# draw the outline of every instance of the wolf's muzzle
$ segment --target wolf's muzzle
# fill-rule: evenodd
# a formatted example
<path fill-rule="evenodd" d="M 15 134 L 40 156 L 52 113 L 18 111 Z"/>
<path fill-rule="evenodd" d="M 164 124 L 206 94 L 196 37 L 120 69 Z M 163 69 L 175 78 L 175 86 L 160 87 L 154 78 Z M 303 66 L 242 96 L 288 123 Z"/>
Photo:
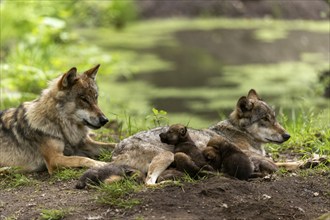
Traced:
<path fill-rule="evenodd" d="M 284 134 L 282 134 L 282 139 L 283 137 L 284 141 L 286 141 L 291 137 L 290 134 L 286 133 Z"/>
<path fill-rule="evenodd" d="M 101 116 L 99 117 L 99 121 L 101 125 L 102 126 L 103 126 L 107 123 L 109 122 L 108 118 L 105 117 L 105 116 Z"/>

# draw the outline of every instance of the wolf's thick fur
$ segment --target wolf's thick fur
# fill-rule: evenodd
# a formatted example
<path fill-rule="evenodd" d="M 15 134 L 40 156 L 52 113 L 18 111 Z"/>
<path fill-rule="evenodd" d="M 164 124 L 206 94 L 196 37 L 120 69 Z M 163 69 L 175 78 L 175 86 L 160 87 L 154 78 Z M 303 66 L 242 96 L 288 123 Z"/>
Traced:
<path fill-rule="evenodd" d="M 76 186 L 77 189 L 81 189 L 86 188 L 87 184 L 94 185 L 98 185 L 102 182 L 108 184 L 118 181 L 126 177 L 131 177 L 135 179 L 135 180 L 139 182 L 143 182 L 144 178 L 144 175 L 139 171 L 130 167 L 124 165 L 120 166 L 118 166 L 111 164 L 107 164 L 107 165 L 100 167 L 96 167 L 88 169 L 80 178 L 77 183 Z"/>
<path fill-rule="evenodd" d="M 207 162 L 202 152 L 194 143 L 189 135 L 189 133 L 184 125 L 176 124 L 170 126 L 167 132 L 160 134 L 161 143 L 165 143 L 169 144 L 174 145 L 174 158 L 175 168 L 180 171 L 188 173 L 192 177 L 197 177 L 200 171 L 203 170 L 211 171 L 215 171 Z"/>
<path fill-rule="evenodd" d="M 255 90 L 251 89 L 247 95 L 240 98 L 237 103 L 236 107 L 227 120 L 222 121 L 215 125 L 203 130 L 188 129 L 190 136 L 196 145 L 201 149 L 205 148 L 211 137 L 217 136 L 221 136 L 244 152 L 254 162 L 256 170 L 267 170 L 270 172 L 275 171 L 277 167 L 271 160 L 265 157 L 265 151 L 261 144 L 268 143 L 283 143 L 291 137 L 280 124 L 276 120 L 274 111 L 267 103 L 260 99 Z M 174 160 L 174 151 L 173 146 L 160 142 L 159 134 L 167 131 L 169 127 L 159 127 L 147 131 L 143 131 L 121 141 L 116 147 L 113 153 L 113 164 L 128 165 L 141 171 L 147 173 L 146 184 L 154 184 L 159 176 Z"/>
<path fill-rule="evenodd" d="M 34 101 L 22 103 L 18 108 L 12 108 L 2 111 L 0 115 L 0 166 L 18 166 L 24 171 L 37 171 L 47 168 L 50 174 L 58 167 L 93 167 L 105 165 L 105 163 L 91 159 L 99 154 L 100 148 L 105 147 L 114 148 L 115 144 L 109 143 L 102 143 L 94 141 L 88 136 L 89 128 L 93 129 L 97 129 L 103 126 L 108 120 L 97 105 L 98 91 L 95 80 L 99 64 L 80 75 L 77 74 L 77 69 L 73 68 L 52 82 L 47 89 L 43 91 L 40 97 Z"/>
<path fill-rule="evenodd" d="M 209 164 L 215 169 L 242 180 L 247 180 L 252 174 L 254 170 L 254 165 L 247 155 L 242 152 L 239 148 L 227 141 L 223 138 L 219 136 L 211 138 L 203 152 L 204 157 L 208 160 Z"/>

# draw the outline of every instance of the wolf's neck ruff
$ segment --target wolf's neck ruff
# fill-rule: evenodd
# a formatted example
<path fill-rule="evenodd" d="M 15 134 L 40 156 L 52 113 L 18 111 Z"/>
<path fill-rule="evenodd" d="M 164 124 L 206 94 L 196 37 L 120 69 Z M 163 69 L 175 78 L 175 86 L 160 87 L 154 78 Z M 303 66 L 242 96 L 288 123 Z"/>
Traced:
<path fill-rule="evenodd" d="M 43 91 L 42 95 L 37 99 L 31 102 L 26 103 L 26 115 L 27 121 L 30 127 L 47 135 L 61 140 L 72 146 L 80 143 L 83 137 L 85 137 L 88 132 L 88 128 L 87 128 L 82 124 L 78 124 L 71 115 L 75 105 L 73 102 L 69 103 L 65 103 L 63 99 L 65 99 L 65 94 L 57 88 L 56 84 L 59 79 L 57 79 L 54 84 L 53 82 L 50 88 Z"/>

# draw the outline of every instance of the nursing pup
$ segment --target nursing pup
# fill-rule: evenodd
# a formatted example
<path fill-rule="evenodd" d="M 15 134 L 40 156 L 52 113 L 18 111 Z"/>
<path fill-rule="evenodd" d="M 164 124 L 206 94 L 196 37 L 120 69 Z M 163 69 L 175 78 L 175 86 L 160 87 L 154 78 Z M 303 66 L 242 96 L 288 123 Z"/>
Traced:
<path fill-rule="evenodd" d="M 174 146 L 174 161 L 176 169 L 180 171 L 188 173 L 191 177 L 195 177 L 201 170 L 214 171 L 214 170 L 206 161 L 201 150 L 197 147 L 190 137 L 186 127 L 180 124 L 176 124 L 169 127 L 168 131 L 164 132 L 159 135 L 162 143 L 170 144 Z"/>
<path fill-rule="evenodd" d="M 247 180 L 252 174 L 254 170 L 254 165 L 247 155 L 245 154 L 238 148 L 221 137 L 213 137 L 208 143 L 206 148 L 203 150 L 203 154 L 213 168 L 219 171 L 221 171 L 229 175 L 237 178 L 241 180 Z"/>

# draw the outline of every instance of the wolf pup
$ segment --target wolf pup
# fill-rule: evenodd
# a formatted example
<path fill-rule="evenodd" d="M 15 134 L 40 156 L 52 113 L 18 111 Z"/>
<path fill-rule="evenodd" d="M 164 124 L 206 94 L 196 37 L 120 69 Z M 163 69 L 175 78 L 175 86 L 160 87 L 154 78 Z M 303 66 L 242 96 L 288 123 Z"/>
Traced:
<path fill-rule="evenodd" d="M 203 155 L 201 150 L 195 145 L 190 136 L 185 126 L 178 124 L 170 126 L 167 132 L 162 133 L 159 135 L 162 143 L 171 144 L 169 145 L 174 145 L 174 154 L 175 152 L 174 158 L 175 166 L 179 171 L 186 172 L 192 177 L 196 177 L 201 170 L 214 171 L 214 169 L 209 165 L 207 163 Z"/>
<path fill-rule="evenodd" d="M 254 169 L 254 165 L 247 155 L 245 154 L 238 148 L 221 137 L 213 137 L 208 143 L 206 148 L 203 150 L 203 154 L 213 168 L 219 171 L 221 171 L 229 175 L 237 178 L 241 180 L 247 180 L 251 175 Z"/>
<path fill-rule="evenodd" d="M 95 168 L 91 168 L 84 173 L 80 178 L 77 183 L 75 187 L 78 189 L 82 189 L 86 187 L 88 185 L 86 184 L 94 185 L 98 185 L 101 183 L 110 184 L 114 182 L 118 181 L 126 177 L 131 177 L 135 179 L 135 180 L 139 182 L 143 182 L 144 178 L 144 175 L 139 171 L 130 167 L 124 165 L 122 166 L 118 166 L 111 164 L 109 164 L 104 166 Z"/>
<path fill-rule="evenodd" d="M 97 142 L 91 139 L 88 134 L 90 129 L 99 129 L 109 121 L 97 105 L 98 91 L 95 79 L 100 64 L 79 75 L 76 68 L 74 67 L 64 74 L 50 83 L 49 87 L 43 91 L 40 97 L 33 101 L 23 103 L 18 107 L 5 110 L 0 113 L 0 166 L 12 166 L 19 167 L 24 171 L 39 171 L 47 168 L 50 175 L 57 167 L 99 167 L 107 163 L 91 159 L 99 154 L 101 148 L 114 148 L 116 144 L 110 143 L 103 143 Z"/>

